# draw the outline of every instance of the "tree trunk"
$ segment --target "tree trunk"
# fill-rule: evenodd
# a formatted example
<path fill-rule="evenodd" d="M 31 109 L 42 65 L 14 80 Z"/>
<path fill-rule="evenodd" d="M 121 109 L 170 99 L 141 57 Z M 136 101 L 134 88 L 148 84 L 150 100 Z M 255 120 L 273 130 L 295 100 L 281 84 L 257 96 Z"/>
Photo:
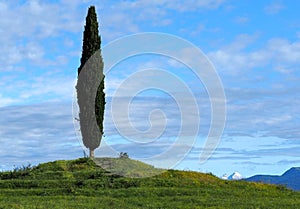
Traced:
<path fill-rule="evenodd" d="M 95 157 L 94 154 L 94 150 L 90 149 L 90 158 L 94 158 Z"/>

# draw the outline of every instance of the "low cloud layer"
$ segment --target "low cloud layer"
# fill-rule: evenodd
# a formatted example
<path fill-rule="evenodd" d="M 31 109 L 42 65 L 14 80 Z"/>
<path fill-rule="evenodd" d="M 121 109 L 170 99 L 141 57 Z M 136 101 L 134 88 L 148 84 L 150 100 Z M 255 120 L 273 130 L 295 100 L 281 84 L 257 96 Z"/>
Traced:
<path fill-rule="evenodd" d="M 299 143 L 298 122 L 298 104 L 295 98 L 296 94 L 282 94 L 281 99 L 276 95 L 268 94 L 256 101 L 260 94 L 252 92 L 247 97 L 245 92 L 227 90 L 229 101 L 227 105 L 228 112 L 226 125 L 220 146 L 210 160 L 215 161 L 236 159 L 240 162 L 250 162 L 257 163 L 256 159 L 277 156 L 279 161 L 298 158 Z M 1 163 L 3 169 L 16 164 L 23 164 L 27 162 L 38 162 L 58 159 L 79 157 L 83 155 L 83 148 L 76 134 L 73 124 L 74 120 L 71 103 L 45 103 L 41 104 L 22 106 L 12 106 L 0 108 L 1 115 L 0 124 L 0 140 L 2 144 L 1 155 Z M 131 120 L 133 126 L 140 130 L 147 130 L 150 124 L 149 117 L 151 110 L 159 108 L 166 115 L 166 128 L 160 138 L 155 140 L 155 144 L 141 141 L 130 142 L 120 134 L 111 117 L 110 110 L 111 99 L 108 97 L 105 121 L 105 140 L 119 151 L 125 151 L 137 158 L 143 158 L 160 153 L 172 146 L 180 129 L 181 122 L 180 109 L 172 98 L 137 97 L 132 103 Z M 208 97 L 206 102 L 198 98 L 200 114 L 200 126 L 198 140 L 187 160 L 193 159 L 197 162 L 202 151 L 205 137 L 209 131 L 210 121 L 210 111 Z M 261 139 L 267 140 L 258 146 L 256 142 Z M 126 137 L 130 138 L 135 133 L 128 132 Z M 155 125 L 160 126 L 162 121 L 154 121 Z M 190 116 L 199 117 L 192 112 Z M 191 137 L 187 131 L 185 137 Z M 253 151 L 249 144 L 253 143 Z M 273 139 L 277 138 L 277 144 Z"/>
<path fill-rule="evenodd" d="M 2 169 L 12 168 L 13 165 L 20 166 L 29 163 L 36 163 L 49 161 L 57 159 L 70 159 L 82 156 L 82 148 L 74 132 L 71 110 L 71 105 L 67 103 L 47 103 L 42 104 L 23 106 L 13 106 L 0 108 L 1 117 L 0 122 L 0 133 L 1 151 L 0 164 Z"/>

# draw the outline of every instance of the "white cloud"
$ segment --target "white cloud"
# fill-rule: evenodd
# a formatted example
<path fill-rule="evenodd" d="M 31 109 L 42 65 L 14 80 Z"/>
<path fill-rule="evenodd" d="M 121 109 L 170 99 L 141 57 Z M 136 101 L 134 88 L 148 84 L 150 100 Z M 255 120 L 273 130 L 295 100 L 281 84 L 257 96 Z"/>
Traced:
<path fill-rule="evenodd" d="M 286 123 L 286 122 L 291 120 L 292 118 L 293 120 L 293 117 L 289 115 L 281 115 L 283 116 L 273 117 L 268 119 L 264 121 L 266 124 L 271 125 L 278 125 Z"/>
<path fill-rule="evenodd" d="M 216 51 L 208 53 L 208 55 L 219 71 L 224 73 L 236 75 L 244 74 L 246 70 L 262 67 L 267 67 L 269 64 L 269 68 L 282 73 L 289 73 L 296 70 L 300 67 L 299 63 L 300 55 L 300 41 L 292 42 L 286 39 L 278 38 L 269 39 L 263 47 L 259 49 L 254 49 L 250 50 L 246 48 L 252 46 L 257 37 L 257 36 L 242 35 L 237 37 L 235 41 L 228 45 L 223 47 Z"/>
<path fill-rule="evenodd" d="M 75 84 L 74 79 L 65 77 L 60 78 L 55 76 L 56 77 L 44 75 L 43 76 L 34 78 L 32 85 L 25 90 L 21 90 L 20 93 L 20 97 L 23 99 L 27 99 L 34 100 L 38 99 L 44 101 L 54 100 L 67 101 L 71 101 L 72 99 Z"/>
<path fill-rule="evenodd" d="M 267 14 L 272 15 L 279 13 L 279 12 L 285 8 L 285 7 L 282 3 L 278 2 L 274 2 L 264 8 L 264 10 Z"/>
<path fill-rule="evenodd" d="M 209 0 L 205 1 L 193 0 L 186 1 L 183 5 L 182 1 L 178 0 L 159 0 L 154 1 L 148 0 L 143 0 L 139 1 L 123 2 L 122 1 L 121 6 L 125 7 L 124 9 L 130 8 L 131 9 L 144 9 L 149 8 L 154 9 L 155 12 L 155 8 L 159 8 L 170 9 L 175 10 L 181 12 L 192 11 L 200 9 L 215 9 L 222 5 L 226 0 Z M 159 14 L 157 12 L 160 10 L 157 10 L 155 14 Z"/>
<path fill-rule="evenodd" d="M 19 102 L 19 100 L 7 97 L 2 97 L 4 96 L 0 94 L 0 107 L 8 106 L 17 102 Z"/>
<path fill-rule="evenodd" d="M 69 76 L 63 76 L 59 73 L 44 73 L 39 76 L 28 77 L 26 80 L 22 80 L 23 76 L 27 76 L 26 72 L 19 72 L 20 78 L 13 76 L 0 77 L 0 87 L 2 90 L 2 95 L 0 98 L 0 106 L 13 105 L 17 105 L 33 103 L 41 102 L 54 101 L 72 101 L 73 93 L 75 85 L 75 77 Z"/>
<path fill-rule="evenodd" d="M 72 32 L 79 32 L 82 28 L 83 16 L 78 8 L 78 2 L 72 2 L 72 5 L 66 1 L 64 1 L 60 4 L 51 3 L 37 0 L 33 0 L 18 4 L 11 1 L 1 2 L 0 9 L 1 10 L 0 17 L 0 43 L 2 47 L 0 54 L 0 59 L 2 64 L 1 71 L 8 71 L 14 69 L 14 66 L 25 60 L 33 61 L 35 63 L 43 63 L 46 65 L 44 56 L 49 51 L 45 47 L 48 41 L 44 41 L 48 38 L 52 38 L 65 31 Z"/>
<path fill-rule="evenodd" d="M 236 18 L 235 21 L 240 24 L 245 24 L 249 22 L 249 17 L 245 16 L 240 16 Z"/>
<path fill-rule="evenodd" d="M 227 0 L 212 0 L 202 1 L 196 0 L 188 1 L 183 4 L 182 1 L 179 0 L 175 2 L 173 1 L 167 1 L 169 2 L 168 6 L 173 9 L 175 9 L 179 11 L 192 11 L 200 9 L 215 9 L 221 6 Z"/>
<path fill-rule="evenodd" d="M 124 133 L 124 137 L 145 139 L 150 137 L 151 138 L 158 136 L 167 137 L 178 137 L 180 130 L 184 136 L 195 134 L 195 125 L 198 130 L 197 122 L 201 117 L 201 128 L 204 128 L 204 124 L 210 120 L 203 114 L 199 115 L 199 110 L 194 108 L 193 103 L 189 103 L 190 100 L 187 98 L 183 106 L 170 97 L 151 97 L 149 96 L 145 97 L 139 96 L 141 97 L 135 97 L 131 104 L 127 103 L 127 98 L 118 98 L 118 106 L 123 106 L 127 109 L 129 115 L 123 115 L 124 108 L 117 108 L 115 106 L 112 110 L 110 98 L 107 102 L 105 122 L 106 126 L 106 135 L 110 136 Z M 199 108 L 204 112 L 204 104 L 199 104 Z M 200 134 L 204 134 L 209 130 L 205 130 Z M 118 129 L 123 132 L 122 133 L 118 132 Z M 183 97 L 185 96 L 181 95 L 179 96 Z"/>
<path fill-rule="evenodd" d="M 22 51 L 24 55 L 24 59 L 28 59 L 34 62 L 38 62 L 43 57 L 45 52 L 44 51 L 41 46 L 33 42 L 29 42 L 31 43 L 27 43 L 25 47 Z"/>
<path fill-rule="evenodd" d="M 225 4 L 226 0 L 210 0 L 204 1 L 192 0 L 184 2 L 177 0 L 163 0 L 157 1 L 145 0 L 135 1 L 118 1 L 114 2 L 108 1 L 103 1 L 100 3 L 95 3 L 98 9 L 101 16 L 101 29 L 104 40 L 111 40 L 120 36 L 138 32 L 148 30 L 148 28 L 145 29 L 144 26 L 150 26 L 157 27 L 168 26 L 175 22 L 173 19 L 173 12 L 180 13 L 191 12 L 193 11 L 200 12 L 208 10 L 213 10 L 218 8 Z"/>
<path fill-rule="evenodd" d="M 0 122 L 0 140 L 2 145 L 0 149 L 1 162 L 6 165 L 1 169 L 12 169 L 13 165 L 19 166 L 27 164 L 28 162 L 36 164 L 37 163 L 50 161 L 60 159 L 73 159 L 82 156 L 82 148 L 77 138 L 73 127 L 72 110 L 71 105 L 66 103 L 45 103 L 36 105 L 3 107 L 0 110 L 1 115 Z"/>
<path fill-rule="evenodd" d="M 227 107 L 228 114 L 227 117 L 225 133 L 232 133 L 237 132 L 236 136 L 243 134 L 254 136 L 258 133 L 263 133 L 262 136 L 270 136 L 285 139 L 299 140 L 300 135 L 296 130 L 300 129 L 297 124 L 299 111 L 298 106 L 299 105 L 298 98 L 300 97 L 299 93 L 299 89 L 289 88 L 291 89 L 285 87 L 284 89 L 270 89 L 262 88 L 248 89 L 244 88 L 234 89 L 226 89 L 226 93 L 228 102 Z"/>

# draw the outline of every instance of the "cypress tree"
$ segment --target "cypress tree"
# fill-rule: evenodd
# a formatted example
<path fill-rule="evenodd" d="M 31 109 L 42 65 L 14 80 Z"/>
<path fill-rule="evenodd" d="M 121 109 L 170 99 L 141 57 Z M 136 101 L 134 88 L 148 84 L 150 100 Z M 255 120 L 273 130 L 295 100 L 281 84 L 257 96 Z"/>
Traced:
<path fill-rule="evenodd" d="M 94 151 L 100 144 L 103 134 L 103 124 L 105 104 L 104 84 L 103 63 L 100 46 L 101 46 L 101 37 L 99 36 L 97 16 L 95 7 L 91 6 L 88 10 L 88 13 L 86 17 L 86 22 L 83 34 L 83 38 L 82 55 L 80 61 L 80 66 L 78 69 L 77 93 L 77 97 L 79 108 L 79 114 L 80 126 L 83 143 L 90 151 L 90 157 L 94 158 Z"/>

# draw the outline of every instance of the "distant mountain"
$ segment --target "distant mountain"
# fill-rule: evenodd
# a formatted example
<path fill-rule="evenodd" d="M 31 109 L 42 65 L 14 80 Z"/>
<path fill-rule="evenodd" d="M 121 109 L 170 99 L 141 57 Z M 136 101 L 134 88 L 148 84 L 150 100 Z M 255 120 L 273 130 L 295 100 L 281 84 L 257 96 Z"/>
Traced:
<path fill-rule="evenodd" d="M 256 175 L 249 178 L 243 179 L 243 180 L 251 182 L 260 182 L 272 184 L 284 185 L 291 189 L 295 190 L 300 191 L 300 167 L 293 167 L 280 176 L 272 175 Z"/>
<path fill-rule="evenodd" d="M 226 180 L 241 180 L 242 179 L 242 175 L 240 174 L 241 173 L 235 172 L 234 173 L 228 176 L 227 175 L 223 175 L 221 178 L 221 179 Z"/>

